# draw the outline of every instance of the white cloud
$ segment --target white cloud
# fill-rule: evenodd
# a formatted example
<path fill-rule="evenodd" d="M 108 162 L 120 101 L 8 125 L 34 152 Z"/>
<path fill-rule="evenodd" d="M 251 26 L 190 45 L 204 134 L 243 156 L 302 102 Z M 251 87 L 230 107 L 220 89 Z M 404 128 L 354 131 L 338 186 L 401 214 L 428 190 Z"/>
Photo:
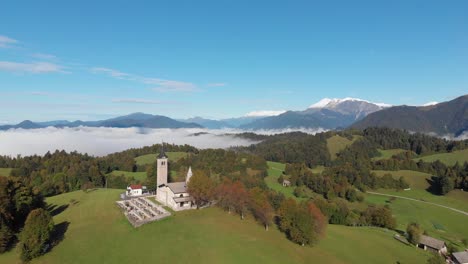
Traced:
<path fill-rule="evenodd" d="M 0 61 L 0 70 L 11 72 L 32 73 L 38 74 L 45 73 L 52 73 L 54 72 L 65 73 L 62 66 L 53 63 L 45 62 L 20 63 L 16 62 L 4 61 Z"/>
<path fill-rule="evenodd" d="M 1 35 L 0 36 L 0 48 L 8 48 L 17 43 L 18 41 L 14 39 Z"/>
<path fill-rule="evenodd" d="M 55 60 L 58 58 L 54 55 L 43 53 L 35 53 L 31 55 L 32 57 L 43 60 Z"/>
<path fill-rule="evenodd" d="M 430 106 L 438 104 L 440 102 L 433 101 L 431 102 L 429 102 L 422 105 L 423 106 Z"/>
<path fill-rule="evenodd" d="M 153 85 L 155 86 L 152 90 L 159 92 L 189 92 L 196 91 L 196 85 L 192 83 L 188 82 L 179 81 L 173 80 L 169 80 L 158 78 L 151 78 L 122 72 L 114 69 L 99 67 L 91 68 L 91 72 L 98 74 L 100 73 L 105 74 L 109 76 L 114 78 L 137 82 L 149 85 Z"/>
<path fill-rule="evenodd" d="M 279 111 L 271 110 L 261 110 L 259 111 L 254 111 L 250 112 L 245 115 L 247 117 L 259 117 L 266 116 L 277 116 L 286 112 L 285 110 L 277 110 Z"/>
<path fill-rule="evenodd" d="M 109 76 L 121 79 L 126 79 L 126 77 L 130 77 L 130 74 L 124 73 L 113 69 L 100 67 L 95 67 L 90 70 L 94 73 L 104 73 L 109 75 Z"/>

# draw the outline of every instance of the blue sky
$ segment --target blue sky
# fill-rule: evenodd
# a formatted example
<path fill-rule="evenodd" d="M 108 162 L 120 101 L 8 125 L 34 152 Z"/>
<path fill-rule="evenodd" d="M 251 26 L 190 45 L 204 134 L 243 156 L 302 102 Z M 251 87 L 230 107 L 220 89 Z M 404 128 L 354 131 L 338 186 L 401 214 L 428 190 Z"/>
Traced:
<path fill-rule="evenodd" d="M 432 101 L 444 101 L 468 93 L 468 1 L 254 1 L 219 1 L 49 1 L 2 1 L 0 12 L 0 123 L 15 122 L 27 119 L 35 120 L 70 119 L 95 120 L 135 112 L 143 112 L 181 118 L 195 116 L 218 118 L 241 116 L 251 111 L 270 110 L 302 110 L 324 97 L 338 98 L 356 97 L 372 101 L 394 104 L 420 105 Z"/>

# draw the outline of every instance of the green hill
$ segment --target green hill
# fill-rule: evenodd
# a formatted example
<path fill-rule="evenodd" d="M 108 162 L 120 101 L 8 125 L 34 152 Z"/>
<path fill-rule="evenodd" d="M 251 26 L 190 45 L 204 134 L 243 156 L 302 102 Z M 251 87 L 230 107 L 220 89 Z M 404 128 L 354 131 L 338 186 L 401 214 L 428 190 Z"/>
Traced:
<path fill-rule="evenodd" d="M 373 172 L 379 177 L 381 177 L 386 174 L 390 174 L 392 175 L 394 179 L 398 179 L 401 177 L 403 177 L 412 189 L 419 189 L 423 190 L 427 189 L 430 185 L 428 181 L 429 179 L 430 181 L 431 175 L 429 174 L 415 171 L 407 170 L 389 171 L 381 170 L 374 170 Z"/>
<path fill-rule="evenodd" d="M 151 164 L 155 163 L 157 158 L 158 154 L 146 154 L 148 155 L 143 155 L 135 158 L 137 165 L 144 165 Z M 183 157 L 186 157 L 188 153 L 184 152 L 166 152 L 166 156 L 167 155 L 169 160 L 172 161 L 177 161 Z"/>
<path fill-rule="evenodd" d="M 128 178 L 132 177 L 136 180 L 140 181 L 144 181 L 147 177 L 147 173 L 145 172 L 132 172 L 115 170 L 108 174 L 108 175 L 112 175 L 117 176 L 123 175 Z"/>
<path fill-rule="evenodd" d="M 351 144 L 360 137 L 356 136 L 353 136 L 355 137 L 351 140 L 350 140 L 344 137 L 342 137 L 338 135 L 335 135 L 327 139 L 327 147 L 329 151 L 332 160 L 336 159 L 336 155 L 341 151 Z"/>
<path fill-rule="evenodd" d="M 422 160 L 426 162 L 433 162 L 439 160 L 447 165 L 452 166 L 458 161 L 461 166 L 464 162 L 468 162 L 468 149 L 467 149 L 456 151 L 449 153 L 436 154 L 414 159 L 416 161 Z"/>
<path fill-rule="evenodd" d="M 409 263 L 424 263 L 429 255 L 425 252 L 403 244 L 392 238 L 393 232 L 377 228 L 358 228 L 330 225 L 327 231 L 327 236 L 315 247 L 301 247 L 289 241 L 275 227 L 267 231 L 249 217 L 244 221 L 217 208 L 179 212 L 172 216 L 159 222 L 154 222 L 135 229 L 129 224 L 114 202 L 123 190 L 107 190 L 101 189 L 87 193 L 79 191 L 48 198 L 47 202 L 56 206 L 69 205 L 64 211 L 54 217 L 55 224 L 69 223 L 64 236 L 64 240 L 44 256 L 32 261 L 32 263 L 45 263 L 49 264 L 64 263 L 160 263 L 309 263 L 318 261 L 325 263 Z M 16 249 L 0 256 L 0 263 L 19 263 Z M 76 200 L 75 204 L 69 204 L 72 199 Z"/>
<path fill-rule="evenodd" d="M 379 160 L 388 159 L 392 157 L 392 156 L 406 151 L 402 149 L 392 149 L 384 150 L 380 149 L 378 150 L 381 155 L 377 157 L 374 157 L 373 160 Z"/>

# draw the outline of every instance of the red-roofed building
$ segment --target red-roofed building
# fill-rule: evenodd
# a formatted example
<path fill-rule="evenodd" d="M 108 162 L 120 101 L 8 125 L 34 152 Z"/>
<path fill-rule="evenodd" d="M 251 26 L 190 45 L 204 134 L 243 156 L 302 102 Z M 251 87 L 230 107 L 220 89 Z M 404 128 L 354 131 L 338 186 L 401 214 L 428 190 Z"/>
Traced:
<path fill-rule="evenodd" d="M 137 184 L 133 184 L 127 187 L 127 196 L 141 196 L 143 193 L 143 186 L 141 184 L 135 185 Z"/>

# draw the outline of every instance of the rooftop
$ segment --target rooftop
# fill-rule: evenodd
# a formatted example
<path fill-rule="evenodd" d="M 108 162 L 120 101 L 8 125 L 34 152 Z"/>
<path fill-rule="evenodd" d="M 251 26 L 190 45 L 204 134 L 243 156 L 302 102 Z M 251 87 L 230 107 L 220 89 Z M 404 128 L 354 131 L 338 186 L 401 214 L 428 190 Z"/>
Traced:
<path fill-rule="evenodd" d="M 185 193 L 187 192 L 186 183 L 184 182 L 176 182 L 172 183 L 168 183 L 167 185 L 171 190 L 174 194 L 181 193 Z"/>
<path fill-rule="evenodd" d="M 421 235 L 421 237 L 419 243 L 430 247 L 439 250 L 441 249 L 445 246 L 445 242 L 441 240 L 424 235 Z"/>
<path fill-rule="evenodd" d="M 461 252 L 457 252 L 453 253 L 453 257 L 459 262 L 457 263 L 468 263 L 468 251 L 463 251 Z"/>
<path fill-rule="evenodd" d="M 137 184 L 133 184 L 129 186 L 129 188 L 134 190 L 137 189 L 142 189 L 142 185 L 141 184 L 135 185 Z"/>

